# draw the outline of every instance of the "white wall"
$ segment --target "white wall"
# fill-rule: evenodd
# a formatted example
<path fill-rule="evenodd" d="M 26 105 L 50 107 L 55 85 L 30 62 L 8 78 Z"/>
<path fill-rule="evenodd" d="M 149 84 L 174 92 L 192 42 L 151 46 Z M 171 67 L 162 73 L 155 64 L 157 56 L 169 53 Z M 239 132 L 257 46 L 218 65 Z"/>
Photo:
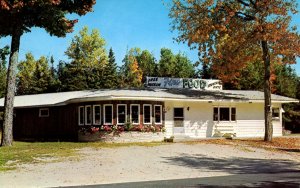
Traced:
<path fill-rule="evenodd" d="M 185 118 L 183 131 L 181 135 L 192 137 L 201 138 L 212 137 L 214 134 L 216 129 L 221 130 L 222 133 L 230 132 L 235 133 L 237 137 L 264 137 L 264 103 L 218 103 L 198 102 L 172 101 L 166 101 L 165 104 L 165 109 L 167 110 L 165 114 L 165 120 L 166 136 L 169 137 L 175 135 L 179 135 L 179 133 L 174 132 L 173 125 L 174 127 L 173 118 L 173 107 L 184 107 L 184 114 Z M 236 107 L 236 113 L 237 122 L 213 122 L 213 107 L 220 106 Z M 273 121 L 274 136 L 282 136 L 282 127 L 281 121 L 275 120 L 277 121 Z M 276 104 L 273 106 L 280 106 L 280 104 Z"/>

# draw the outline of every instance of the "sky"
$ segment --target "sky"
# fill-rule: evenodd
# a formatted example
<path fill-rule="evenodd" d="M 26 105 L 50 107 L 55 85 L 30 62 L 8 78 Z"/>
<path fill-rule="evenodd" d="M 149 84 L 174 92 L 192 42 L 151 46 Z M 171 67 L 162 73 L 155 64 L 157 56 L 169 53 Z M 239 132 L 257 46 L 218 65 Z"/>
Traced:
<path fill-rule="evenodd" d="M 31 52 L 36 59 L 42 56 L 53 56 L 57 64 L 59 60 L 69 61 L 64 54 L 72 39 L 84 26 L 88 26 L 90 30 L 93 29 L 98 29 L 101 35 L 106 41 L 107 52 L 111 46 L 115 54 L 117 64 L 121 65 L 127 50 L 134 47 L 138 47 L 144 50 L 150 50 L 158 61 L 160 54 L 160 49 L 164 47 L 172 49 L 173 53 L 181 52 L 187 55 L 192 62 L 196 62 L 198 59 L 197 50 L 191 50 L 187 44 L 179 43 L 175 42 L 176 32 L 172 32 L 170 24 L 172 20 L 168 17 L 169 9 L 163 2 L 168 2 L 171 0 L 97 0 L 93 12 L 89 13 L 81 17 L 71 16 L 78 19 L 78 23 L 75 25 L 73 33 L 69 33 L 65 38 L 59 38 L 54 36 L 50 36 L 44 29 L 34 28 L 29 33 L 25 33 L 21 39 L 20 53 L 19 60 L 24 60 L 26 53 Z M 297 26 L 300 32 L 300 15 L 293 16 L 292 24 Z M 10 37 L 0 39 L 0 47 L 10 44 Z M 300 59 L 297 59 L 297 64 L 292 66 L 296 69 L 297 74 L 300 76 Z"/>

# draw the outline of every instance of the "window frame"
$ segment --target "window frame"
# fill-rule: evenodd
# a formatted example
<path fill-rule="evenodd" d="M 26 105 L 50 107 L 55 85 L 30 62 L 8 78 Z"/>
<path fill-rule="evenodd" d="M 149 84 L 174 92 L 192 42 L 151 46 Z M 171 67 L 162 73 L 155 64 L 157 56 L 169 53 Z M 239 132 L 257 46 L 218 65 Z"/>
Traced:
<path fill-rule="evenodd" d="M 154 123 L 157 124 L 162 124 L 163 120 L 162 122 L 162 105 L 154 105 Z M 155 108 L 158 107 L 160 108 L 160 122 L 156 122 L 156 113 Z"/>
<path fill-rule="evenodd" d="M 130 122 L 134 125 L 139 125 L 140 123 L 140 104 L 130 104 Z M 134 106 L 138 106 L 138 123 L 136 123 L 132 122 L 132 107 Z"/>
<path fill-rule="evenodd" d="M 150 104 L 143 104 L 143 124 L 146 124 L 144 125 L 149 124 L 147 125 L 152 124 L 152 105 Z M 145 107 L 148 106 L 150 107 L 150 122 L 146 123 L 145 120 Z"/>
<path fill-rule="evenodd" d="M 103 107 L 103 124 L 106 125 L 113 125 L 113 118 L 114 120 L 113 113 L 113 104 L 104 104 Z M 104 109 L 108 106 L 111 106 L 112 111 L 111 109 L 112 114 L 111 123 L 107 123 L 106 120 L 106 110 Z"/>
<path fill-rule="evenodd" d="M 39 108 L 39 117 L 49 117 L 50 116 L 49 109 L 50 108 Z M 42 113 L 40 113 L 44 110 L 48 111 L 47 112 L 47 115 L 42 115 Z"/>
<path fill-rule="evenodd" d="M 279 107 L 272 107 L 272 116 L 272 120 L 280 120 L 280 112 L 281 112 Z M 278 110 L 278 116 L 273 116 L 275 114 L 274 111 L 275 109 Z"/>
<path fill-rule="evenodd" d="M 101 105 L 93 105 L 93 125 L 101 125 L 102 116 L 102 112 Z M 96 119 L 95 108 L 98 107 L 99 107 L 100 111 L 99 114 L 100 112 L 100 116 L 99 123 L 96 123 Z"/>
<path fill-rule="evenodd" d="M 214 106 L 213 109 L 213 122 L 236 122 L 237 120 L 237 108 L 234 106 Z M 220 108 L 228 108 L 229 110 L 229 120 L 220 120 Z M 232 109 L 235 109 L 235 120 L 232 120 Z M 217 116 L 217 120 L 214 119 L 215 113 L 215 108 L 217 108 L 217 112 L 218 112 Z"/>
<path fill-rule="evenodd" d="M 92 109 L 92 105 L 86 105 L 85 108 L 85 125 L 92 125 L 93 120 L 93 116 L 92 118 L 93 114 Z M 87 122 L 88 118 L 86 117 L 88 117 L 87 112 L 87 108 L 90 108 L 90 114 L 91 116 L 90 123 Z"/>
<path fill-rule="evenodd" d="M 117 125 L 124 125 L 127 121 L 127 104 L 117 104 Z M 125 106 L 125 119 L 124 123 L 120 123 L 119 120 L 119 106 Z"/>
<path fill-rule="evenodd" d="M 83 106 L 79 106 L 78 109 L 78 124 L 79 126 L 83 126 L 85 122 L 85 107 Z M 80 111 L 81 107 L 83 110 L 83 119 L 81 120 L 83 120 L 81 124 L 80 120 L 81 112 Z"/>
<path fill-rule="evenodd" d="M 183 128 L 184 126 L 185 116 L 185 112 L 184 107 L 174 107 L 173 110 L 173 115 L 174 127 L 179 128 Z M 175 116 L 175 109 L 182 109 L 182 116 Z M 176 123 L 178 122 L 182 122 L 180 124 Z"/>

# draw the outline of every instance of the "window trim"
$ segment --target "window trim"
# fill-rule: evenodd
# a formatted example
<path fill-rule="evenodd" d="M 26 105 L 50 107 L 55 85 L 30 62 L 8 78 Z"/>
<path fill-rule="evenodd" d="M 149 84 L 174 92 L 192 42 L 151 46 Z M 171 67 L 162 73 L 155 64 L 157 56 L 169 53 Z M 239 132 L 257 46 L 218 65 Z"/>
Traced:
<path fill-rule="evenodd" d="M 93 125 L 101 125 L 102 115 L 101 110 L 102 112 L 101 108 L 101 105 L 93 105 Z M 100 118 L 99 123 L 96 123 L 96 119 L 95 108 L 98 107 L 100 108 Z"/>
<path fill-rule="evenodd" d="M 49 108 L 39 108 L 39 117 L 49 117 L 50 113 L 49 112 Z M 47 115 L 42 115 L 41 111 L 42 111 L 45 110 L 48 112 Z"/>
<path fill-rule="evenodd" d="M 134 125 L 139 125 L 140 123 L 140 104 L 130 104 L 130 122 Z M 138 106 L 138 123 L 133 123 L 132 120 L 132 106 Z"/>
<path fill-rule="evenodd" d="M 147 125 L 152 124 L 152 105 L 150 104 L 143 104 L 143 124 L 149 124 Z M 149 106 L 150 108 L 150 122 L 149 123 L 145 123 L 145 106 Z"/>
<path fill-rule="evenodd" d="M 113 113 L 113 104 L 104 104 L 103 107 L 103 124 L 106 125 L 113 125 L 113 118 L 114 120 Z M 111 107 L 112 111 L 111 109 L 112 115 L 111 123 L 107 123 L 106 121 L 106 117 L 105 110 L 106 112 L 105 108 L 108 106 L 111 106 L 112 108 Z"/>
<path fill-rule="evenodd" d="M 154 123 L 157 124 L 162 124 L 162 105 L 154 105 Z M 158 107 L 160 108 L 160 122 L 156 122 L 156 119 L 155 108 Z"/>
<path fill-rule="evenodd" d="M 120 125 L 124 125 L 127 121 L 127 104 L 117 104 L 117 124 Z M 125 106 L 125 122 L 123 123 L 119 123 L 119 106 Z"/>
<path fill-rule="evenodd" d="M 229 122 L 237 122 L 237 110 L 236 106 L 213 106 L 213 122 L 226 122 L 224 123 Z M 229 121 L 221 121 L 220 118 L 220 108 L 229 108 Z M 218 117 L 217 119 L 219 120 L 214 120 L 214 108 L 217 108 L 218 110 Z M 232 108 L 235 108 L 235 120 L 232 120 Z"/>
<path fill-rule="evenodd" d="M 93 115 L 92 109 L 92 105 L 86 105 L 85 108 L 85 125 L 92 125 L 92 121 L 93 123 L 92 117 L 91 118 L 91 122 L 89 123 L 87 122 L 88 118 L 86 117 L 88 117 L 87 112 L 87 108 L 91 108 L 90 109 L 91 116 Z"/>
<path fill-rule="evenodd" d="M 272 120 L 280 120 L 280 115 L 281 111 L 279 107 L 272 107 L 271 113 L 272 111 Z M 274 117 L 276 116 L 273 116 L 274 113 L 275 115 L 274 110 L 277 109 L 278 109 L 278 116 Z"/>
<path fill-rule="evenodd" d="M 85 122 L 85 110 L 84 106 L 79 106 L 78 109 L 78 125 L 83 126 Z M 83 110 L 83 120 L 81 124 L 80 120 L 81 112 L 80 111 L 81 107 Z"/>

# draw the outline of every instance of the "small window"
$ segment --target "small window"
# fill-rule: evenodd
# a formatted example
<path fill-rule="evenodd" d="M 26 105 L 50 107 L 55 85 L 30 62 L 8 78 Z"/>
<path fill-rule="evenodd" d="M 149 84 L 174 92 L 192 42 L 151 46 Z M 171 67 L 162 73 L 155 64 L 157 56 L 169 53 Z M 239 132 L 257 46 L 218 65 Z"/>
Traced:
<path fill-rule="evenodd" d="M 144 124 L 151 124 L 152 111 L 151 106 L 152 105 L 146 104 L 145 104 L 143 108 L 144 108 L 143 112 L 144 118 Z"/>
<path fill-rule="evenodd" d="M 49 117 L 49 108 L 42 108 L 40 109 L 39 110 L 39 117 Z"/>
<path fill-rule="evenodd" d="M 182 108 L 174 108 L 174 126 L 177 127 L 183 127 L 184 117 L 184 109 Z"/>
<path fill-rule="evenodd" d="M 92 113 L 91 106 L 85 106 L 85 124 L 87 125 L 91 125 L 92 123 Z"/>
<path fill-rule="evenodd" d="M 125 124 L 126 120 L 127 112 L 127 108 L 126 110 L 127 105 L 125 104 L 118 104 L 117 107 L 117 124 Z"/>
<path fill-rule="evenodd" d="M 218 114 L 218 108 L 214 107 L 213 120 L 214 121 L 218 121 L 218 116 L 219 112 Z"/>
<path fill-rule="evenodd" d="M 162 122 L 162 106 L 160 105 L 155 105 L 154 107 L 155 121 L 156 124 L 161 124 Z"/>
<path fill-rule="evenodd" d="M 231 121 L 236 121 L 236 108 L 231 108 Z"/>
<path fill-rule="evenodd" d="M 101 106 L 99 105 L 94 105 L 93 108 L 93 124 L 96 125 L 100 125 L 101 123 Z"/>
<path fill-rule="evenodd" d="M 113 124 L 113 105 L 104 105 L 104 124 L 111 125 Z"/>
<path fill-rule="evenodd" d="M 84 106 L 80 106 L 78 109 L 78 125 L 84 125 Z"/>
<path fill-rule="evenodd" d="M 279 119 L 280 113 L 280 112 L 279 108 L 272 108 L 272 118 L 275 119 Z"/>
<path fill-rule="evenodd" d="M 140 105 L 138 104 L 132 104 L 131 107 L 130 111 L 131 119 L 131 123 L 134 124 L 139 124 L 140 122 Z"/>

